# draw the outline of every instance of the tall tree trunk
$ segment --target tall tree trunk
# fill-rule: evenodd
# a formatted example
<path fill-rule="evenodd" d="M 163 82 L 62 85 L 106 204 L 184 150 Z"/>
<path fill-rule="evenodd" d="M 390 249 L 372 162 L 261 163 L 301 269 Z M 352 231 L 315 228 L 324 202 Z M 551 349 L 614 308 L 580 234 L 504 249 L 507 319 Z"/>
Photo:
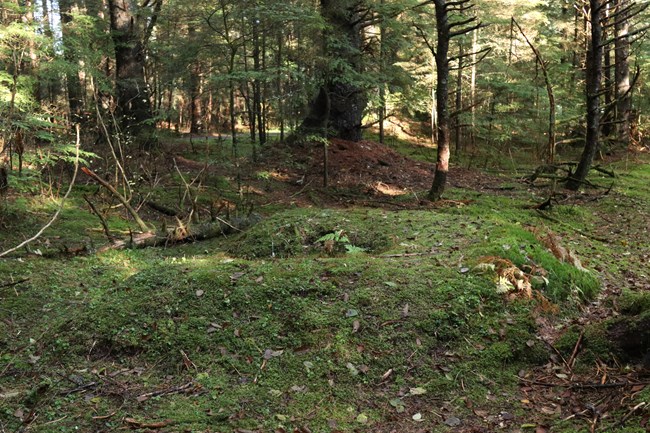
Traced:
<path fill-rule="evenodd" d="M 135 137 L 138 144 L 146 148 L 156 144 L 155 129 L 149 95 L 149 89 L 145 79 L 145 45 L 148 34 L 142 35 L 130 0 L 108 0 L 110 15 L 112 37 L 115 48 L 117 104 L 125 132 Z M 155 15 L 150 20 L 150 25 L 155 22 Z"/>
<path fill-rule="evenodd" d="M 360 12 L 354 11 L 353 1 L 347 0 L 343 2 L 335 0 L 320 0 L 321 8 L 321 14 L 330 25 L 332 34 L 325 36 L 324 40 L 340 38 L 341 42 L 327 45 L 325 49 L 328 55 L 347 62 L 347 68 L 336 68 L 328 72 L 325 82 L 326 99 L 322 96 L 322 89 L 312 103 L 307 117 L 300 128 L 305 132 L 312 131 L 318 133 L 322 132 L 322 124 L 326 121 L 329 132 L 335 136 L 349 141 L 359 141 L 362 137 L 362 117 L 368 101 L 366 91 L 348 77 L 350 70 L 360 74 L 362 70 L 362 41 Z M 326 118 L 321 115 L 327 108 L 327 114 Z M 321 105 L 327 100 L 328 106 Z"/>
<path fill-rule="evenodd" d="M 462 72 L 463 68 L 464 48 L 462 41 L 458 41 L 459 50 L 458 67 L 456 81 L 455 106 L 456 115 L 454 119 L 455 137 L 455 150 L 458 154 L 462 150 L 461 137 L 461 118 L 460 114 L 462 109 L 462 79 L 463 75 Z"/>
<path fill-rule="evenodd" d="M 70 121 L 74 124 L 79 123 L 82 119 L 82 114 L 84 106 L 84 98 L 78 71 L 79 61 L 77 54 L 72 47 L 75 43 L 71 40 L 74 37 L 72 28 L 73 22 L 72 9 L 75 3 L 74 0 L 59 0 L 59 4 L 64 57 L 65 61 L 72 67 L 66 71 L 66 82 L 67 96 L 70 113 Z"/>
<path fill-rule="evenodd" d="M 630 7 L 630 0 L 619 0 L 616 9 L 621 15 L 615 17 L 615 74 L 617 103 L 616 110 L 616 118 L 618 134 L 619 139 L 623 145 L 628 146 L 630 142 L 630 120 L 631 102 L 629 56 L 630 46 L 628 37 L 629 31 L 629 22 L 627 9 Z"/>
<path fill-rule="evenodd" d="M 384 126 L 386 114 L 386 83 L 382 81 L 379 84 L 379 106 L 378 111 L 379 133 L 379 142 L 384 145 L 385 137 L 385 133 Z M 383 77 L 385 72 L 387 48 L 386 39 L 387 32 L 385 20 L 382 17 L 380 25 L 380 48 L 379 53 L 380 57 L 379 62 L 379 73 L 380 77 Z M 385 4 L 385 0 L 381 0 L 382 11 Z"/>
<path fill-rule="evenodd" d="M 587 129 L 584 149 L 576 171 L 567 182 L 566 187 L 571 190 L 578 190 L 586 178 L 599 147 L 600 117 L 600 110 L 599 97 L 602 72 L 603 49 L 602 42 L 602 24 L 600 18 L 601 0 L 589 0 L 591 29 L 588 46 L 586 70 Z"/>
<path fill-rule="evenodd" d="M 201 72 L 201 65 L 197 48 L 190 70 L 189 84 L 190 98 L 190 134 L 198 134 L 203 130 L 202 123 L 202 105 Z M 196 30 L 194 26 L 188 26 L 188 37 L 190 41 L 194 41 L 196 37 Z"/>
<path fill-rule="evenodd" d="M 276 66 L 277 70 L 276 87 L 278 102 L 278 111 L 280 134 L 280 142 L 284 141 L 285 135 L 285 117 L 283 87 L 283 79 L 282 81 L 283 73 L 282 71 L 283 67 L 283 56 L 284 38 L 283 31 L 280 29 L 277 36 L 277 59 Z"/>
<path fill-rule="evenodd" d="M 256 118 L 258 136 L 260 145 L 264 144 L 266 140 L 265 131 L 262 101 L 262 88 L 259 76 L 261 73 L 261 51 L 259 30 L 260 22 L 256 19 L 253 23 L 253 68 L 255 72 L 255 76 L 253 82 L 253 114 Z M 256 159 L 256 155 L 254 155 L 254 159 Z"/>
<path fill-rule="evenodd" d="M 604 81 L 603 81 L 605 101 L 605 107 L 610 107 L 614 100 L 615 96 L 615 87 L 613 86 L 612 73 L 612 55 L 611 44 L 607 44 L 604 48 Z M 614 121 L 612 114 L 613 112 L 606 108 L 607 115 L 601 119 L 601 129 L 604 137 L 609 137 L 613 131 Z M 605 16 L 604 18 L 606 23 L 611 13 L 611 6 L 610 2 L 607 2 L 604 11 Z M 611 34 L 608 29 L 603 29 L 603 39 L 607 39 Z"/>
<path fill-rule="evenodd" d="M 445 188 L 449 169 L 450 149 L 450 136 L 449 125 L 450 119 L 448 106 L 449 70 L 449 61 L 448 56 L 450 37 L 450 32 L 446 0 L 434 0 L 436 16 L 437 41 L 435 53 L 436 73 L 436 84 L 437 138 L 437 163 L 432 186 L 428 194 L 428 199 L 436 201 L 441 198 Z"/>
<path fill-rule="evenodd" d="M 478 49 L 478 37 L 479 29 L 475 29 L 472 34 L 472 48 L 471 63 L 472 61 L 471 69 L 470 90 L 471 124 L 470 141 L 472 147 L 475 146 L 476 128 L 476 89 Z"/>
<path fill-rule="evenodd" d="M 39 96 L 37 99 L 43 101 L 47 100 L 50 104 L 54 104 L 56 100 L 55 87 L 56 79 L 41 76 L 39 80 Z M 43 29 L 44 36 L 49 40 L 53 40 L 53 34 L 50 22 L 50 9 L 48 0 L 41 0 L 41 10 L 42 14 L 41 19 L 41 25 Z"/>

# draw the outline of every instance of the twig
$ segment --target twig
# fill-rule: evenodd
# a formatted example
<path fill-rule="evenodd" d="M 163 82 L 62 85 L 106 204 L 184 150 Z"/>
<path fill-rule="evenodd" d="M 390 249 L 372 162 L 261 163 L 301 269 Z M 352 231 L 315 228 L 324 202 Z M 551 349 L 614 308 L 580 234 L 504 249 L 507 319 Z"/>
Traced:
<path fill-rule="evenodd" d="M 648 404 L 645 402 L 641 402 L 632 408 L 631 411 L 626 414 L 623 418 L 617 425 L 617 427 L 619 427 L 623 426 L 628 419 L 638 410 L 642 408 Z"/>
<path fill-rule="evenodd" d="M 37 239 L 55 222 L 63 208 L 64 205 L 75 183 L 79 167 L 80 136 L 80 128 L 79 124 L 76 124 L 76 134 L 75 155 L 73 176 L 67 190 L 58 207 L 55 213 L 52 217 L 35 235 L 16 246 L 0 253 L 0 257 L 3 257 L 27 245 Z"/>
<path fill-rule="evenodd" d="M 588 238 L 604 243 L 610 243 L 607 239 L 588 233 L 580 229 L 574 227 L 556 218 L 549 215 L 538 209 L 536 209 L 536 212 L 539 217 L 546 219 L 560 225 L 563 225 L 568 227 L 579 234 Z"/>
<path fill-rule="evenodd" d="M 297 192 L 291 195 L 290 198 L 293 198 L 301 194 L 313 181 L 313 179 L 308 182 Z"/>
<path fill-rule="evenodd" d="M 194 384 L 193 380 L 182 386 L 167 389 L 143 394 L 137 397 L 137 400 L 140 402 L 147 400 L 150 398 L 160 396 L 181 392 L 190 389 Z"/>
<path fill-rule="evenodd" d="M 569 363 L 555 346 L 549 342 L 543 339 L 540 339 L 549 347 L 559 356 L 562 361 L 562 363 L 566 366 L 569 371 L 571 371 L 571 367 Z"/>
<path fill-rule="evenodd" d="M 576 342 L 572 353 L 568 361 L 568 366 L 571 370 L 575 363 L 576 357 L 578 353 L 579 347 L 581 345 L 584 334 L 584 330 L 582 330 Z"/>
<path fill-rule="evenodd" d="M 562 384 L 531 380 L 519 377 L 520 380 L 532 385 L 548 387 L 560 387 L 572 389 L 606 389 L 628 387 L 646 385 L 650 385 L 650 381 L 638 382 L 631 382 L 627 381 L 623 382 L 599 383 L 568 383 Z"/>
<path fill-rule="evenodd" d="M 0 287 L 1 288 L 3 288 L 12 287 L 23 283 L 29 281 L 29 278 L 25 278 L 20 280 L 8 283 L 1 284 Z"/>
<path fill-rule="evenodd" d="M 438 254 L 438 252 L 430 251 L 429 252 L 415 253 L 390 254 L 386 255 L 381 255 L 377 257 L 379 258 L 393 258 L 410 257 L 423 256 L 434 255 Z"/>
<path fill-rule="evenodd" d="M 89 382 L 91 383 L 84 384 L 72 389 L 64 391 L 59 392 L 59 395 L 67 396 L 68 395 L 89 389 L 94 388 L 100 384 L 97 382 Z"/>
<path fill-rule="evenodd" d="M 94 205 L 90 200 L 87 195 L 84 194 L 83 197 L 90 207 L 93 213 L 99 218 L 105 234 L 111 243 L 115 243 L 115 238 L 112 234 L 104 217 L 99 212 Z"/>
<path fill-rule="evenodd" d="M 231 224 L 227 221 L 221 218 L 215 216 L 214 218 L 221 223 L 222 223 L 236 231 L 242 232 L 243 230 Z"/>

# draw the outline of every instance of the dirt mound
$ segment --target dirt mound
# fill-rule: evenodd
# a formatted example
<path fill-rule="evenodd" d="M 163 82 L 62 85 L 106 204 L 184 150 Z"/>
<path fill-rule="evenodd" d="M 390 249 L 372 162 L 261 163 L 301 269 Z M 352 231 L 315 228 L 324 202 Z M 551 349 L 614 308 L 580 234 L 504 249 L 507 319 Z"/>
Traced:
<path fill-rule="evenodd" d="M 329 185 L 336 188 L 360 190 L 367 194 L 379 196 L 396 196 L 426 190 L 431 186 L 436 164 L 414 160 L 404 156 L 387 146 L 373 141 L 363 140 L 356 143 L 335 138 L 330 140 L 328 148 L 328 165 Z M 285 150 L 291 155 L 290 159 L 299 163 L 303 172 L 290 176 L 300 184 L 321 185 L 323 175 L 323 150 L 321 144 L 309 143 L 299 146 L 289 147 Z M 464 168 L 451 167 L 448 185 L 452 187 L 480 190 L 499 186 L 504 181 L 502 179 Z M 431 148 L 431 157 L 435 157 L 435 150 Z M 278 161 L 277 155 L 269 156 Z M 268 164 L 269 157 L 263 164 Z"/>
<path fill-rule="evenodd" d="M 375 142 L 369 141 L 352 142 L 333 138 L 330 143 L 329 150 L 329 173 L 331 185 L 345 187 L 364 186 L 367 190 L 386 195 L 397 195 L 428 188 L 433 175 L 434 165 L 412 160 L 403 156 L 386 146 Z M 322 170 L 323 159 L 321 151 L 313 161 L 314 165 Z"/>

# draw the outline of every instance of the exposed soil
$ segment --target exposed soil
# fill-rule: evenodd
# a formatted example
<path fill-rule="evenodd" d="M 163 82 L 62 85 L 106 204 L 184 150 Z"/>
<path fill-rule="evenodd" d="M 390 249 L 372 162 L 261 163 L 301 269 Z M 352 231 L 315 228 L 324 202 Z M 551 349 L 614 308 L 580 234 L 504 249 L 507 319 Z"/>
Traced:
<path fill-rule="evenodd" d="M 434 205 L 424 199 L 433 179 L 435 164 L 414 160 L 401 155 L 386 145 L 371 141 L 352 142 L 333 138 L 328 147 L 328 189 L 323 188 L 324 155 L 322 145 L 310 143 L 292 146 L 275 144 L 264 152 L 258 164 L 250 168 L 251 172 L 257 169 L 270 171 L 273 179 L 281 183 L 280 187 L 273 187 L 250 176 L 244 181 L 264 193 L 265 204 L 292 203 L 299 206 L 317 205 L 326 206 L 345 206 L 356 205 L 393 208 L 427 207 Z M 501 186 L 507 179 L 474 170 L 458 167 L 452 167 L 448 178 L 449 186 L 477 191 L 501 192 Z M 396 197 L 402 197 L 399 201 L 391 200 Z M 445 201 L 436 205 L 445 205 Z M 431 149 L 432 156 L 436 150 Z"/>

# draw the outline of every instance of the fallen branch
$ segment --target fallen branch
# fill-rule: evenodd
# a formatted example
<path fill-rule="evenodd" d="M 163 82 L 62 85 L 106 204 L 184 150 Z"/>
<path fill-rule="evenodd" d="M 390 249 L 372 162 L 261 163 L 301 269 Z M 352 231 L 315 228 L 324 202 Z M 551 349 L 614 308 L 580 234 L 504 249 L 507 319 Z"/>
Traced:
<path fill-rule="evenodd" d="M 29 281 L 29 278 L 25 278 L 27 279 L 23 279 L 16 281 L 8 283 L 0 284 L 0 288 L 3 288 L 12 287 L 23 283 Z"/>
<path fill-rule="evenodd" d="M 650 381 L 636 382 L 625 381 L 623 382 L 597 383 L 555 383 L 532 380 L 529 380 L 524 378 L 518 377 L 518 379 L 531 385 L 534 385 L 548 387 L 559 387 L 571 389 L 607 389 L 650 385 Z"/>
<path fill-rule="evenodd" d="M 84 200 L 86 201 L 94 214 L 99 218 L 103 228 L 105 234 L 111 243 L 115 242 L 115 238 L 112 234 L 105 219 L 90 200 L 87 195 L 83 195 Z"/>
<path fill-rule="evenodd" d="M 592 169 L 601 173 L 608 175 L 609 177 L 616 178 L 617 176 L 615 172 L 613 171 L 602 168 L 600 165 L 595 165 L 597 166 L 593 166 Z"/>
<path fill-rule="evenodd" d="M 217 222 L 203 225 L 183 227 L 180 231 L 174 230 L 159 233 L 149 232 L 131 236 L 129 239 L 118 241 L 111 245 L 107 245 L 97 250 L 100 252 L 116 249 L 160 247 L 211 239 L 216 237 L 229 235 L 235 232 L 240 232 L 259 221 L 260 217 L 256 215 L 252 215 L 247 218 L 237 218 L 230 221 L 226 221 L 219 218 Z"/>
<path fill-rule="evenodd" d="M 80 128 L 78 124 L 76 126 L 76 132 L 75 155 L 73 176 L 66 192 L 53 216 L 35 235 L 16 246 L 0 253 L 0 257 L 5 256 L 27 245 L 37 239 L 55 222 L 63 208 L 64 205 L 75 183 L 79 165 L 80 137 Z"/>
<path fill-rule="evenodd" d="M 147 200 L 145 203 L 148 207 L 161 213 L 167 216 L 178 216 L 179 212 L 178 211 L 154 202 L 152 201 Z"/>
<path fill-rule="evenodd" d="M 567 227 L 581 235 L 594 240 L 604 243 L 609 243 L 610 241 L 608 239 L 601 237 L 588 233 L 583 230 L 574 227 L 554 217 L 549 215 L 538 209 L 536 209 L 536 213 L 540 218 L 546 219 L 559 225 L 562 225 Z"/>
<path fill-rule="evenodd" d="M 143 232 L 147 232 L 150 230 L 140 217 L 133 207 L 129 204 L 127 199 L 121 194 L 108 182 L 95 173 L 87 167 L 82 167 L 82 172 L 94 179 L 108 190 L 112 195 L 118 199 L 123 206 L 124 206 L 134 219 L 140 228 Z"/>
<path fill-rule="evenodd" d="M 577 340 L 571 355 L 568 361 L 568 366 L 571 370 L 573 366 L 574 366 L 578 352 L 584 336 L 584 330 L 582 330 Z"/>
<path fill-rule="evenodd" d="M 124 418 L 124 422 L 128 424 L 131 428 L 136 429 L 158 429 L 166 427 L 173 423 L 174 421 L 170 419 L 164 421 L 158 422 L 152 422 L 150 423 L 138 421 L 133 418 Z"/>
<path fill-rule="evenodd" d="M 143 394 L 137 397 L 137 401 L 142 402 L 147 400 L 153 397 L 155 397 L 177 393 L 185 391 L 190 389 L 194 387 L 194 382 L 192 381 L 180 386 L 167 389 L 163 390 L 156 391 Z"/>
<path fill-rule="evenodd" d="M 424 256 L 435 255 L 439 253 L 431 250 L 430 252 L 414 253 L 391 254 L 377 256 L 380 258 L 396 258 L 409 257 Z"/>

